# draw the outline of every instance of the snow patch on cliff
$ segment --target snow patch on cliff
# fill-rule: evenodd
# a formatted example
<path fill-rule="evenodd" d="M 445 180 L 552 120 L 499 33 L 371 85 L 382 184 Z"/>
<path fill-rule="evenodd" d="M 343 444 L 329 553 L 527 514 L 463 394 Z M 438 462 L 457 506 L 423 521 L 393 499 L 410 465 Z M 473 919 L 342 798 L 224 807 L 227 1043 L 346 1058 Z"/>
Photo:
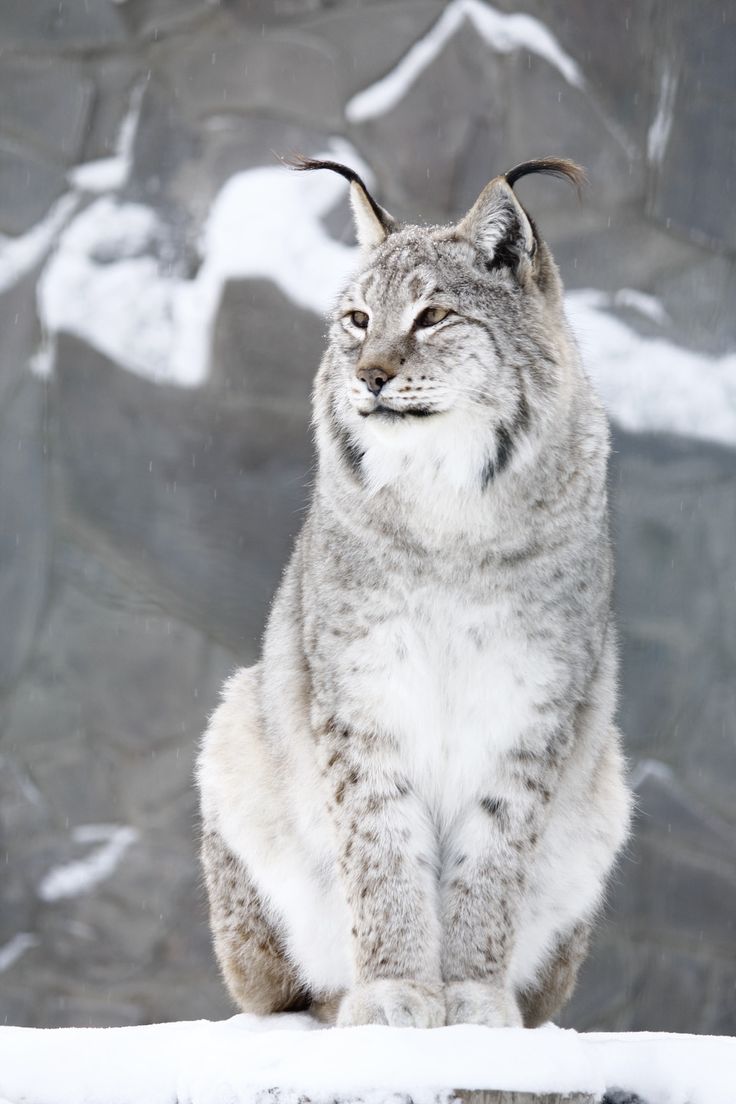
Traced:
<path fill-rule="evenodd" d="M 53 902 L 62 898 L 74 897 L 87 892 L 112 875 L 129 847 L 139 838 L 138 832 L 131 827 L 110 825 L 82 825 L 73 829 L 72 836 L 75 842 L 86 844 L 100 844 L 81 859 L 54 867 L 43 878 L 38 887 L 38 897 L 47 902 Z"/>
<path fill-rule="evenodd" d="M 563 50 L 555 37 L 541 21 L 527 14 L 502 12 L 479 0 L 453 0 L 426 34 L 416 42 L 389 73 L 371 86 L 352 97 L 344 109 L 349 122 L 359 123 L 387 112 L 396 106 L 423 72 L 429 67 L 467 19 L 488 46 L 497 53 L 507 53 L 523 49 L 542 58 L 555 68 L 569 84 L 582 89 L 584 82 L 583 75 L 576 62 Z"/>

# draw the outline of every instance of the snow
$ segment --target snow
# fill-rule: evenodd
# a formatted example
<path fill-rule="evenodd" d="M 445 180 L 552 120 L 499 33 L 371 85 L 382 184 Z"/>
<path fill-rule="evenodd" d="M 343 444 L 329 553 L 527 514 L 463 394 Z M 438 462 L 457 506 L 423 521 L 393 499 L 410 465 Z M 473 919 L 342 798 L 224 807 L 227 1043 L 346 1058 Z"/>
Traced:
<path fill-rule="evenodd" d="M 181 290 L 183 306 L 179 313 L 181 326 L 175 351 L 183 370 L 178 374 L 201 378 L 206 374 L 212 329 L 223 286 L 229 278 L 269 278 L 297 305 L 324 315 L 341 290 L 357 260 L 357 250 L 329 238 L 321 221 L 346 194 L 345 181 L 332 172 L 297 174 L 278 165 L 245 171 L 231 177 L 216 197 L 203 231 L 201 247 L 204 261 L 194 282 Z M 336 158 L 368 177 L 369 170 L 349 144 L 335 138 L 329 153 L 316 156 Z"/>
<path fill-rule="evenodd" d="M 630 288 L 623 301 L 598 290 L 586 289 L 569 292 L 566 297 L 567 312 L 582 349 L 584 363 L 611 417 L 624 428 L 633 431 L 654 431 L 678 433 L 732 445 L 736 443 L 736 352 L 712 357 L 683 348 L 660 336 L 644 337 L 609 312 L 614 306 L 631 305 Z M 650 318 L 658 314 L 656 300 L 646 297 L 646 312 Z"/>
<path fill-rule="evenodd" d="M 521 1029 L 493 1030 L 472 1025 L 426 1030 L 368 1027 L 328 1030 L 304 1013 L 263 1018 L 241 1015 L 220 1023 L 201 1021 L 126 1028 L 41 1030 L 0 1027 L 0 1097 L 37 1104 L 166 1104 L 250 1104 L 270 1098 L 272 1088 L 284 1089 L 286 1101 L 307 1097 L 316 1104 L 357 1096 L 377 1104 L 407 1092 L 417 1104 L 450 1100 L 453 1090 L 483 1088 L 523 1092 L 590 1093 L 597 1100 L 607 1088 L 619 1087 L 640 1093 L 648 1104 L 733 1104 L 732 1072 L 736 1065 L 736 1038 L 659 1034 L 582 1034 L 548 1025 L 532 1032 Z"/>
<path fill-rule="evenodd" d="M 329 237 L 323 218 L 346 194 L 345 182 L 333 172 L 294 173 L 277 164 L 232 175 L 215 198 L 199 242 L 202 262 L 193 280 L 174 273 L 166 263 L 168 231 L 151 207 L 106 196 L 96 199 L 68 223 L 37 285 L 38 308 L 47 343 L 31 364 L 39 374 L 52 370 L 56 332 L 73 332 L 126 369 L 159 382 L 194 388 L 207 380 L 213 328 L 224 284 L 232 278 L 270 279 L 296 305 L 324 315 L 360 259 L 358 250 Z M 634 288 L 623 288 L 612 294 L 589 288 L 568 293 L 565 302 L 588 369 L 612 418 L 628 430 L 678 433 L 733 445 L 736 441 L 736 352 L 713 357 L 680 347 L 666 337 L 669 318 L 658 299 Z M 0 289 L 3 273 L 16 273 L 41 255 L 71 210 L 67 203 L 27 235 L 16 253 L 0 250 Z M 327 153 L 369 176 L 368 168 L 346 142 L 334 138 Z M 631 309 L 663 332 L 641 335 L 616 314 Z"/>
<path fill-rule="evenodd" d="M 71 194 L 65 194 L 53 204 L 43 219 L 24 234 L 16 237 L 11 237 L 0 234 L 0 294 L 12 286 L 27 272 L 43 260 L 44 256 L 51 247 L 57 235 L 68 220 L 78 205 L 78 198 Z"/>
<path fill-rule="evenodd" d="M 0 949 L 0 973 L 10 969 L 22 956 L 25 952 L 38 943 L 37 937 L 29 933 L 17 933 L 7 942 Z"/>
<path fill-rule="evenodd" d="M 584 80 L 577 63 L 566 53 L 546 26 L 534 17 L 519 13 L 506 14 L 479 0 L 453 0 L 426 34 L 414 44 L 395 67 L 385 77 L 353 97 L 346 106 L 346 116 L 350 122 L 358 123 L 380 115 L 394 108 L 425 69 L 432 63 L 465 20 L 469 21 L 490 48 L 499 53 L 509 53 L 515 50 L 524 49 L 542 58 L 559 71 L 567 82 L 576 87 L 583 87 Z"/>
<path fill-rule="evenodd" d="M 119 202 L 110 197 L 102 197 L 83 210 L 60 235 L 57 249 L 43 272 L 37 286 L 37 302 L 40 319 L 49 343 L 60 329 L 75 334 L 130 370 L 163 382 L 172 374 L 171 352 L 176 332 L 176 294 L 180 282 L 162 272 L 158 259 L 150 253 L 164 232 L 154 212 L 144 205 Z M 35 362 L 36 370 L 45 363 L 43 359 Z"/>
<path fill-rule="evenodd" d="M 646 758 L 637 762 L 630 772 L 629 779 L 632 790 L 639 791 L 647 780 L 654 779 L 670 786 L 676 782 L 675 772 L 669 765 L 659 760 Z"/>
<path fill-rule="evenodd" d="M 106 879 L 114 872 L 125 853 L 138 838 L 138 832 L 131 827 L 110 825 L 82 825 L 73 829 L 72 836 L 75 842 L 100 844 L 84 858 L 52 868 L 40 882 L 37 891 L 40 898 L 47 902 L 80 895 L 87 892 Z"/>
<path fill-rule="evenodd" d="M 672 67 L 668 65 L 663 72 L 660 85 L 660 92 L 656 112 L 647 136 L 647 155 L 650 163 L 656 165 L 660 164 L 665 154 L 671 131 L 674 115 L 674 107 L 677 88 L 677 76 Z"/>
<path fill-rule="evenodd" d="M 37 291 L 39 313 L 51 352 L 34 360 L 36 371 L 45 375 L 53 364 L 53 335 L 62 330 L 77 335 L 125 368 L 157 382 L 189 387 L 201 384 L 207 376 L 212 330 L 224 282 L 235 277 L 259 277 L 273 280 L 289 298 L 305 308 L 324 314 L 344 283 L 357 259 L 357 250 L 329 238 L 320 220 L 345 196 L 345 182 L 333 173 L 297 174 L 279 165 L 245 171 L 231 177 L 214 200 L 201 240 L 202 263 L 194 280 L 172 274 L 158 257 L 167 232 L 152 208 L 107 196 L 99 198 L 78 215 L 59 237 L 58 248 L 41 276 Z M 349 145 L 337 138 L 323 156 L 336 157 L 368 177 L 369 170 Z"/>

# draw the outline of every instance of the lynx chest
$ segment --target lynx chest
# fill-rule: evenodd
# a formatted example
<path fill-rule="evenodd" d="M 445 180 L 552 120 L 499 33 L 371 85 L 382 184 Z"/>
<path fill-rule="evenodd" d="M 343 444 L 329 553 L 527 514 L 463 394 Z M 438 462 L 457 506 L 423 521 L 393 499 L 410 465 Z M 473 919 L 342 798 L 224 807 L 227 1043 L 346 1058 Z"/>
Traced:
<path fill-rule="evenodd" d="M 505 754 L 528 739 L 559 681 L 559 662 L 549 638 L 542 642 L 511 604 L 503 598 L 476 604 L 439 589 L 423 589 L 391 608 L 388 603 L 363 636 L 343 648 L 336 660 L 340 674 L 338 682 L 342 713 L 362 730 L 391 738 L 385 742 L 399 758 L 405 775 L 433 806 L 449 811 L 486 792 Z"/>

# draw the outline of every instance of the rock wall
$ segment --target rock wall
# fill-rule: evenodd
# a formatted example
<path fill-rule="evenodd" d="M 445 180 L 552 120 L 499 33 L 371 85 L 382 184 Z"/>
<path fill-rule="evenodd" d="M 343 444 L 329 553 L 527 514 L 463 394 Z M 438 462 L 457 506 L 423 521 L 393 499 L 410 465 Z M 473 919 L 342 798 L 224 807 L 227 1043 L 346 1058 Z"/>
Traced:
<path fill-rule="evenodd" d="M 206 379 L 190 389 L 128 370 L 126 346 L 113 355 L 63 318 L 44 344 L 38 306 L 61 229 L 105 194 L 156 212 L 157 238 L 96 255 L 97 270 L 126 259 L 154 264 L 161 279 L 192 281 L 203 264 L 200 234 L 211 203 L 234 173 L 274 164 L 271 151 L 322 150 L 336 136 L 351 143 L 372 169 L 380 198 L 399 218 L 446 219 L 460 213 L 492 174 L 530 155 L 564 153 L 586 164 L 592 182 L 583 208 L 549 182 L 525 181 L 523 195 L 555 252 L 568 288 L 632 289 L 658 297 L 667 340 L 712 357 L 734 348 L 734 57 L 736 18 L 728 7 L 648 0 L 616 4 L 528 0 L 524 7 L 554 38 L 557 61 L 507 42 L 525 31 L 503 19 L 516 8 L 505 0 L 490 20 L 483 3 L 244 0 L 211 4 L 196 0 L 7 0 L 0 12 L 0 331 L 0 856 L 0 1022 L 34 1025 L 123 1024 L 228 1014 L 229 1006 L 213 966 L 195 854 L 197 829 L 191 775 L 195 746 L 227 671 L 254 658 L 267 608 L 308 497 L 311 459 L 308 392 L 323 340 L 323 320 L 264 275 L 229 277 L 217 298 Z M 622 653 L 621 717 L 640 801 L 635 837 L 613 883 L 606 917 L 565 1021 L 581 1028 L 736 1032 L 735 600 L 736 458 L 733 448 L 683 437 L 616 430 L 612 473 Z M 426 33 L 438 44 L 433 58 L 398 99 L 372 115 L 358 95 L 396 68 Z M 344 199 L 323 220 L 334 243 L 351 241 Z M 622 305 L 616 314 L 641 333 L 663 335 L 650 320 Z M 111 158 L 103 175 L 74 175 L 75 165 Z M 115 853 L 119 825 L 135 832 Z M 102 306 L 116 322 L 115 287 Z M 129 337 L 149 354 L 141 324 Z M 137 305 L 121 298 L 120 315 Z"/>

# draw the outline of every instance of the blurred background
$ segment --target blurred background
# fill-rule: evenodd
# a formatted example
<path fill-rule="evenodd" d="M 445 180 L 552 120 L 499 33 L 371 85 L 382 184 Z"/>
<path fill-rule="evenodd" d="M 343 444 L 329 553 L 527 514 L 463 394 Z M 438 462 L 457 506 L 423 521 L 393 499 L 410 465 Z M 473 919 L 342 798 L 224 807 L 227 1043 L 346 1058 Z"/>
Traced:
<path fill-rule="evenodd" d="M 213 964 L 196 856 L 197 821 L 191 771 L 197 743 L 226 674 L 255 658 L 268 605 L 308 500 L 312 464 L 308 395 L 324 342 L 324 310 L 356 258 L 344 183 L 331 174 L 291 175 L 273 156 L 295 150 L 346 159 L 368 176 L 380 201 L 402 220 L 441 222 L 460 215 L 490 177 L 529 157 L 563 154 L 587 166 L 590 182 L 581 205 L 562 183 L 529 178 L 517 189 L 556 253 L 584 356 L 614 421 L 612 487 L 622 659 L 620 717 L 639 801 L 635 835 L 613 881 L 608 907 L 564 1024 L 584 1029 L 653 1029 L 736 1034 L 736 263 L 736 7 L 688 0 L 541 0 L 364 2 L 353 0 L 3 0 L 0 20 L 0 1024 L 113 1025 L 228 1015 L 232 1010 Z"/>

